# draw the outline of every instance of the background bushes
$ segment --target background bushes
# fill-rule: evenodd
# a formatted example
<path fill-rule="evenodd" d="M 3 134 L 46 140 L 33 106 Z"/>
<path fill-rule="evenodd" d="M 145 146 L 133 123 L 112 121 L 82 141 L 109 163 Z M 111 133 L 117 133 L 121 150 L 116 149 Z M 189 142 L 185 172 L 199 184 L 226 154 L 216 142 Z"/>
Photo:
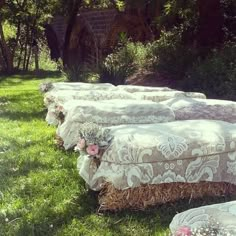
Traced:
<path fill-rule="evenodd" d="M 210 54 L 207 58 L 196 61 L 194 65 L 186 72 L 185 78 L 182 82 L 182 86 L 185 90 L 198 91 L 204 92 L 209 97 L 218 98 L 222 98 L 236 100 L 236 43 L 226 43 L 221 49 L 215 50 Z"/>

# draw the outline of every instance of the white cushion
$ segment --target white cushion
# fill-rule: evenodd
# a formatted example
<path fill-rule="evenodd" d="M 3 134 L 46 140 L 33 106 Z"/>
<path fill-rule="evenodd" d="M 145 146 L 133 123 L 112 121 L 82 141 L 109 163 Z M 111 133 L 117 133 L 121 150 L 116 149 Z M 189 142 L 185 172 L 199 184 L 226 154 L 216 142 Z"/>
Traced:
<path fill-rule="evenodd" d="M 210 205 L 192 209 L 183 212 L 176 215 L 175 216 L 170 224 L 170 230 L 173 235 L 177 235 L 176 232 L 181 231 L 181 227 L 188 227 L 192 231 L 203 229 L 205 228 L 204 234 L 196 234 L 199 235 L 211 235 L 209 229 L 219 230 L 216 235 L 228 235 L 232 236 L 236 235 L 236 201 L 229 202 Z M 209 231 L 206 231 L 207 227 Z"/>
<path fill-rule="evenodd" d="M 133 94 L 137 96 L 138 99 L 146 100 L 150 100 L 155 102 L 159 102 L 167 100 L 173 98 L 179 97 L 183 97 L 200 98 L 205 99 L 206 97 L 205 95 L 201 93 L 189 92 L 178 91 L 172 90 L 174 91 L 163 91 L 141 92 L 134 92 Z"/>
<path fill-rule="evenodd" d="M 175 182 L 181 182 L 196 183 L 200 181 L 207 181 L 236 183 L 236 126 L 222 121 L 194 120 L 176 121 L 167 123 L 140 125 L 127 125 L 110 127 L 112 136 L 114 136 L 110 145 L 101 158 L 101 165 L 97 168 L 80 168 L 80 173 L 92 189 L 98 190 L 101 188 L 101 184 L 107 181 L 112 183 L 117 189 L 122 189 L 138 187 L 142 184 L 155 184 Z M 79 166 L 86 166 L 82 163 L 91 163 L 87 166 L 93 166 L 91 159 L 84 156 L 79 159 Z"/>
<path fill-rule="evenodd" d="M 65 120 L 63 124 L 58 127 L 57 134 L 63 139 L 64 143 L 64 147 L 67 149 L 73 147 L 78 142 L 79 128 L 82 123 L 89 122 L 95 123 L 101 126 L 107 127 L 108 126 L 126 124 L 144 124 L 174 121 L 174 115 L 172 111 L 168 106 L 148 101 L 121 100 L 117 100 L 89 101 L 82 101 L 76 100 L 75 102 L 71 101 L 63 105 L 63 112 L 65 115 Z"/>
<path fill-rule="evenodd" d="M 175 114 L 177 120 L 200 119 L 210 119 L 226 121 L 231 123 L 235 123 L 236 121 L 236 102 L 224 100 L 208 99 L 202 99 L 186 98 L 182 97 L 180 98 L 175 98 L 161 102 L 163 104 L 170 106 L 173 110 Z"/>

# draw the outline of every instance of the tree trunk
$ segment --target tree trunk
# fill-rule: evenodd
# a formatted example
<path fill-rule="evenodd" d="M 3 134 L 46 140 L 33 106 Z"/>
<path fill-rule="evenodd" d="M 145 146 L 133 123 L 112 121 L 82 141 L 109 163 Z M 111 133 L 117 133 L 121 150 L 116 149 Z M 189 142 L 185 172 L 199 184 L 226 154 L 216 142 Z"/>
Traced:
<path fill-rule="evenodd" d="M 19 71 L 21 63 L 22 59 L 22 56 L 24 44 L 21 44 L 20 47 L 20 53 L 18 59 L 17 68 Z"/>
<path fill-rule="evenodd" d="M 75 23 L 79 8 L 80 8 L 82 1 L 83 0 L 75 0 L 72 5 L 71 8 L 71 16 L 69 20 L 68 21 L 67 29 L 66 31 L 64 44 L 63 53 L 63 60 L 64 66 L 68 66 L 69 61 L 68 60 L 68 49 L 70 41 L 71 35 L 73 29 L 74 23 Z"/>
<path fill-rule="evenodd" d="M 35 61 L 35 72 L 38 72 L 39 70 L 39 50 L 38 46 L 34 46 L 33 48 L 33 52 Z"/>
<path fill-rule="evenodd" d="M 27 59 L 28 51 L 29 35 L 29 25 L 27 25 L 26 28 L 26 35 L 24 49 L 23 48 L 24 52 L 23 66 L 23 70 L 26 70 Z"/>
<path fill-rule="evenodd" d="M 12 56 L 10 50 L 7 45 L 5 39 L 3 30 L 2 26 L 2 22 L 0 20 L 0 42 L 2 49 L 3 57 L 5 61 L 6 67 L 8 73 L 12 73 L 13 69 L 13 63 Z"/>
<path fill-rule="evenodd" d="M 14 47 L 12 51 L 12 57 L 15 58 L 15 55 L 16 49 L 18 45 L 21 31 L 21 22 L 19 21 L 17 25 L 17 28 L 16 39 Z"/>
<path fill-rule="evenodd" d="M 223 37 L 223 24 L 224 20 L 220 2 L 220 0 L 198 0 L 199 20 L 199 28 L 197 40 L 198 41 L 198 45 L 205 48 L 212 48 L 222 43 Z"/>

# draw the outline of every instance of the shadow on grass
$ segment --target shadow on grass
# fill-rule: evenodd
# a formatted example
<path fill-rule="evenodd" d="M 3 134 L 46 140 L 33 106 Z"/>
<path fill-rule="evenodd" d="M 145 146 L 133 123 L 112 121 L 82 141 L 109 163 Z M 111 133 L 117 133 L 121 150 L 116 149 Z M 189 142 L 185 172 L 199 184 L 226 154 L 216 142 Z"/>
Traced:
<path fill-rule="evenodd" d="M 14 121 L 31 121 L 37 119 L 44 119 L 45 117 L 45 111 L 43 110 L 39 111 L 26 112 L 18 111 L 4 111 L 4 113 L 0 113 L 0 117 L 6 119 Z"/>
<path fill-rule="evenodd" d="M 17 74 L 9 75 L 4 75 L 0 76 L 0 82 L 6 82 L 7 80 L 8 85 L 17 85 L 23 83 L 21 82 L 32 80 L 30 79 L 36 80 L 40 80 L 48 78 L 52 78 L 54 79 L 58 78 L 62 76 L 62 72 L 58 71 L 40 71 L 36 73 L 34 72 L 18 72 Z M 20 79 L 17 81 L 15 81 L 11 79 Z"/>

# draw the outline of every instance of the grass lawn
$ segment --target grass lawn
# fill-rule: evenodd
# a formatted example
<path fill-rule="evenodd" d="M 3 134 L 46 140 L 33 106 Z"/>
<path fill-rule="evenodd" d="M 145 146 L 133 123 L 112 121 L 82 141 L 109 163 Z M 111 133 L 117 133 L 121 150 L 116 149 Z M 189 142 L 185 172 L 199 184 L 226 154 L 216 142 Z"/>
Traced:
<path fill-rule="evenodd" d="M 143 212 L 132 212 L 112 213 L 101 215 L 97 213 L 97 202 L 95 194 L 87 192 L 83 181 L 78 175 L 76 168 L 77 153 L 61 151 L 55 146 L 54 141 L 55 128 L 48 126 L 44 120 L 46 113 L 43 103 L 43 98 L 38 89 L 40 83 L 50 78 L 36 78 L 31 75 L 20 76 L 0 77 L 0 236 L 66 235 L 70 236 L 87 235 L 101 236 L 112 235 L 146 235 L 168 235 L 168 226 L 175 213 L 202 204 L 202 201 L 189 205 L 188 201 L 165 205 Z M 56 82 L 63 78 L 51 78 Z"/>

